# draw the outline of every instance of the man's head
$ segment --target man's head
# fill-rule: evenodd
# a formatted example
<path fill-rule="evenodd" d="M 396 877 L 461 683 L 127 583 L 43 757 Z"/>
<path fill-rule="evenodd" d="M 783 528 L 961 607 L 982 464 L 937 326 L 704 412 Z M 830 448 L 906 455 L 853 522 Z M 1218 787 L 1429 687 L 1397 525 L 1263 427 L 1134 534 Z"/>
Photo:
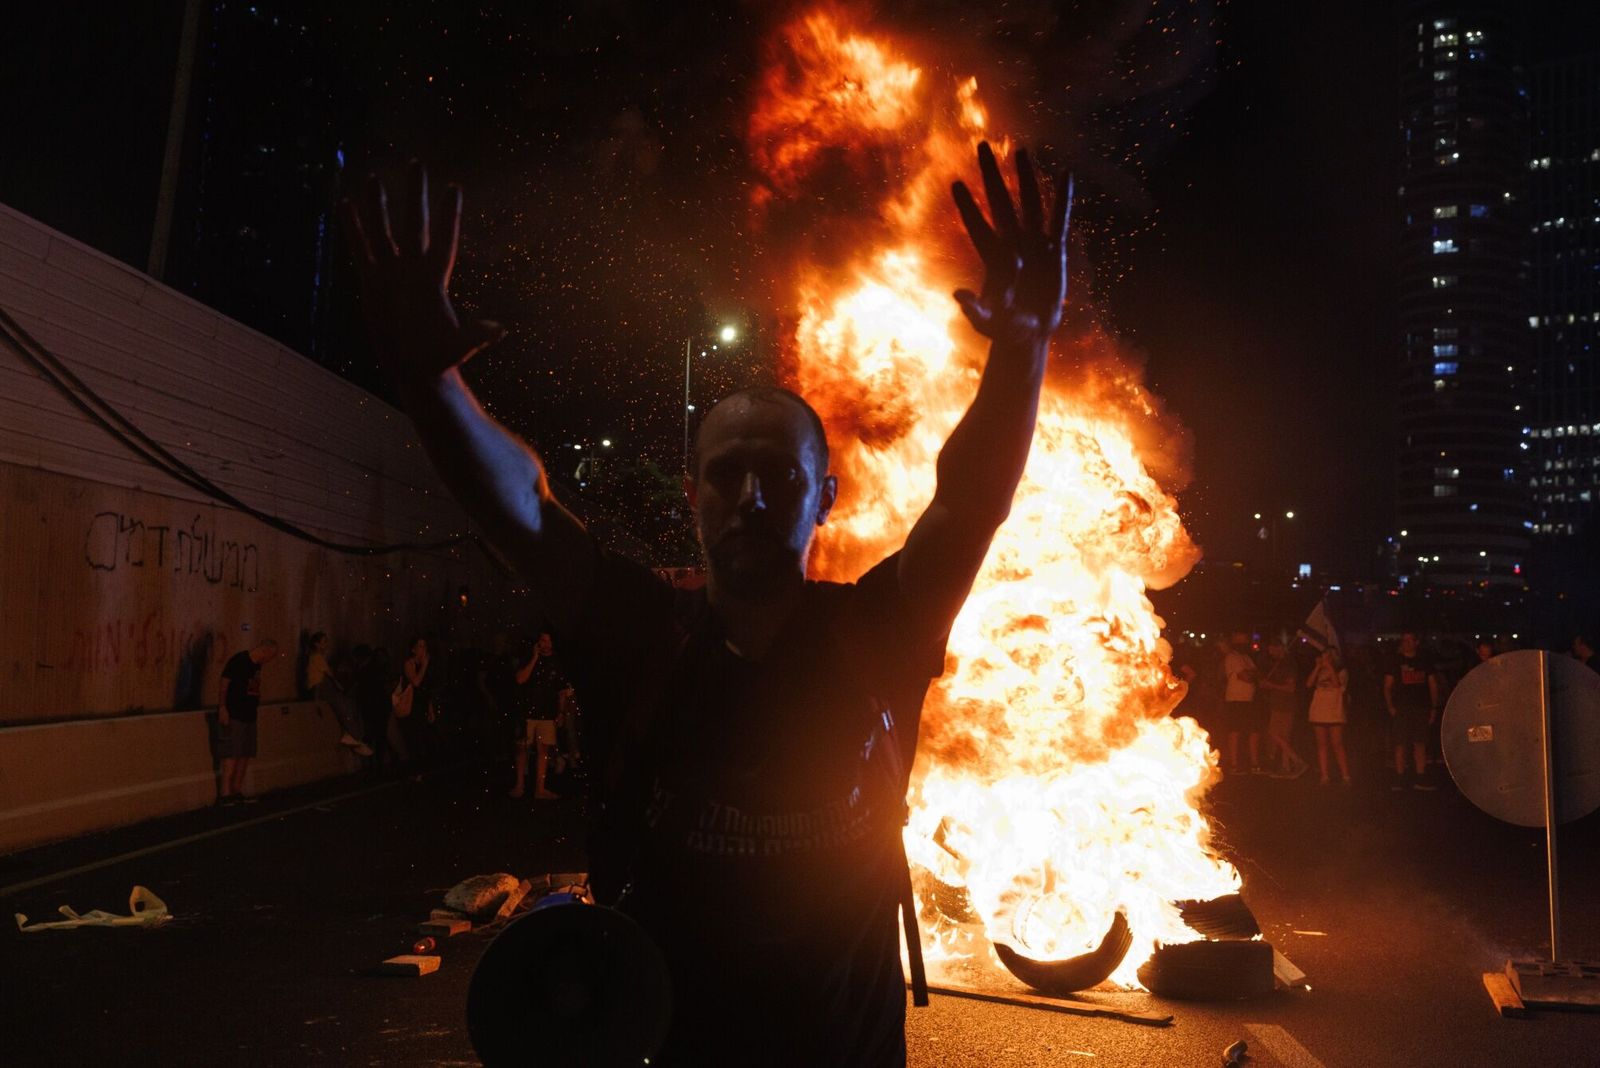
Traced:
<path fill-rule="evenodd" d="M 694 510 L 697 530 L 714 584 L 740 599 L 757 602 L 772 600 L 802 577 L 815 528 L 825 522 L 838 490 L 835 478 L 827 473 L 828 449 L 820 419 L 805 401 L 791 392 L 770 386 L 737 391 L 714 406 L 699 429 L 692 472 L 684 486 Z"/>
<path fill-rule="evenodd" d="M 553 641 L 551 635 L 547 632 L 541 632 L 538 636 L 535 643 L 535 647 L 541 656 L 547 656 L 552 654 L 553 650 Z"/>
<path fill-rule="evenodd" d="M 1413 631 L 1406 631 L 1401 633 L 1399 641 L 1399 652 L 1405 656 L 1416 656 L 1420 646 L 1418 635 Z"/>
<path fill-rule="evenodd" d="M 1594 655 L 1594 642 L 1591 636 L 1586 634 L 1578 634 L 1573 637 L 1571 648 L 1573 655 L 1578 659 L 1586 661 Z"/>
<path fill-rule="evenodd" d="M 1249 649 L 1251 645 L 1251 638 L 1248 633 L 1241 631 L 1236 631 L 1229 636 L 1228 643 L 1231 649 L 1236 652 L 1243 652 Z"/>
<path fill-rule="evenodd" d="M 276 641 L 272 639 L 266 639 L 257 643 L 250 652 L 251 659 L 258 664 L 263 664 L 274 658 L 278 653 L 278 646 Z"/>

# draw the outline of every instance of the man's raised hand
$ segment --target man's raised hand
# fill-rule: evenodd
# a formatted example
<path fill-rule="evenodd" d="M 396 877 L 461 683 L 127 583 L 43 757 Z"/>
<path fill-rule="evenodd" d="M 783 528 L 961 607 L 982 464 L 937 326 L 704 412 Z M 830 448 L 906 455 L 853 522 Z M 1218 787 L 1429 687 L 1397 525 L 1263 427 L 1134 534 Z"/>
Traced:
<path fill-rule="evenodd" d="M 1072 197 L 1072 178 L 1065 173 L 1058 182 L 1049 223 L 1046 229 L 1038 180 L 1026 150 L 1019 148 L 1015 157 L 1021 206 L 1021 222 L 990 145 L 986 142 L 979 145 L 978 158 L 992 223 L 986 219 L 967 186 L 958 180 L 951 187 L 958 211 L 986 270 L 981 294 L 962 288 L 953 295 L 975 329 L 999 344 L 1044 345 L 1060 324 L 1066 291 L 1066 244 Z"/>
<path fill-rule="evenodd" d="M 369 336 L 381 360 L 397 378 L 402 391 L 432 381 L 505 335 L 497 323 L 480 320 L 461 323 L 449 298 L 448 287 L 457 252 L 462 204 L 461 187 L 452 184 L 439 202 L 436 215 L 430 212 L 426 169 L 415 160 L 407 167 L 406 187 L 392 224 L 386 190 L 376 176 L 370 178 L 360 206 L 347 199 L 340 204 L 358 267 L 363 310 Z"/>

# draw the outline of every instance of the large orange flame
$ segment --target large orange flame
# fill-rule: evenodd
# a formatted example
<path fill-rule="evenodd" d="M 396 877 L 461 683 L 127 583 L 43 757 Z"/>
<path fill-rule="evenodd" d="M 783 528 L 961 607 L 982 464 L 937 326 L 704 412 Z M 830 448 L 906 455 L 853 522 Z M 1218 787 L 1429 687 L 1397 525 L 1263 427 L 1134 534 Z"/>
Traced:
<path fill-rule="evenodd" d="M 1208 898 L 1238 889 L 1238 874 L 1212 851 L 1197 801 L 1214 776 L 1215 758 L 1194 721 L 1169 715 L 1183 692 L 1168 670 L 1170 651 L 1145 591 L 1181 578 L 1197 557 L 1173 501 L 1143 462 L 1158 406 L 1109 337 L 1081 320 L 1074 337 L 1056 347 L 1031 459 L 1014 504 L 949 640 L 949 669 L 928 697 L 906 844 L 919 878 L 925 945 L 936 973 L 965 983 L 1008 984 L 989 945 L 1001 940 L 1038 959 L 1060 959 L 1092 949 L 1120 909 L 1134 931 L 1134 949 L 1112 978 L 1128 986 L 1156 943 L 1194 940 L 1172 902 Z M 831 247 L 796 241 L 795 265 L 784 275 L 795 320 L 785 346 L 797 388 L 815 404 L 828 427 L 844 492 L 811 564 L 816 575 L 850 579 L 900 545 L 933 493 L 936 455 L 975 392 L 985 350 L 948 295 L 979 271 L 947 198 L 948 181 L 972 168 L 975 145 L 986 136 L 1005 157 L 1010 143 L 993 137 L 975 78 L 940 75 L 912 58 L 909 45 L 863 27 L 845 8 L 823 7 L 794 19 L 776 34 L 747 133 L 763 182 L 754 204 L 765 215 L 787 210 L 818 217 L 819 188 L 868 187 L 867 197 L 818 225 Z"/>

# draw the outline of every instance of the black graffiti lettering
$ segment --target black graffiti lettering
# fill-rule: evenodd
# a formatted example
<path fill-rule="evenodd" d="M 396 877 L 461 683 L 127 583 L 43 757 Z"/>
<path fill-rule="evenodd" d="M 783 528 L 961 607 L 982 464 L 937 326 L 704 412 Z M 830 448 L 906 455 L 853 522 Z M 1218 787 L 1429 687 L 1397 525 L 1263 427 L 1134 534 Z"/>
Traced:
<path fill-rule="evenodd" d="M 157 534 L 156 545 L 156 564 L 158 568 L 164 566 L 165 558 L 166 536 L 169 529 L 166 525 L 150 526 L 146 528 L 147 532 Z"/>
<path fill-rule="evenodd" d="M 197 575 L 210 584 L 225 584 L 231 588 L 253 593 L 260 589 L 260 548 L 253 543 L 223 540 L 215 530 L 208 527 L 204 515 L 195 515 L 187 528 L 147 524 L 139 518 L 112 511 L 94 514 L 85 532 L 85 561 L 92 570 L 115 571 L 120 566 L 169 568 L 174 575 Z M 170 566 L 168 562 L 169 540 L 172 547 Z"/>
<path fill-rule="evenodd" d="M 119 517 L 118 538 L 122 553 L 122 561 L 130 566 L 143 567 L 145 562 L 145 525 L 139 520 L 123 516 Z"/>
<path fill-rule="evenodd" d="M 243 584 L 240 588 L 247 592 L 257 592 L 259 588 L 259 553 L 257 547 L 253 544 L 245 544 L 241 550 L 241 573 L 243 577 Z"/>
<path fill-rule="evenodd" d="M 117 535 L 121 518 L 120 514 L 113 512 L 102 512 L 96 514 L 91 521 L 85 536 L 85 558 L 92 570 L 115 570 L 117 558 Z"/>

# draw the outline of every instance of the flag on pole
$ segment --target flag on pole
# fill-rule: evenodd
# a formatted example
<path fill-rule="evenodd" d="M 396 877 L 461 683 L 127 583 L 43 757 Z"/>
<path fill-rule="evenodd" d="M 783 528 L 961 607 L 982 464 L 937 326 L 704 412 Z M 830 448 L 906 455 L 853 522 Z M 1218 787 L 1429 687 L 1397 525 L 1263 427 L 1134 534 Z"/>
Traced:
<path fill-rule="evenodd" d="M 1342 649 L 1338 634 L 1327 613 L 1326 598 L 1316 604 L 1305 621 L 1298 629 L 1319 650 L 1330 647 L 1342 657 Z"/>

